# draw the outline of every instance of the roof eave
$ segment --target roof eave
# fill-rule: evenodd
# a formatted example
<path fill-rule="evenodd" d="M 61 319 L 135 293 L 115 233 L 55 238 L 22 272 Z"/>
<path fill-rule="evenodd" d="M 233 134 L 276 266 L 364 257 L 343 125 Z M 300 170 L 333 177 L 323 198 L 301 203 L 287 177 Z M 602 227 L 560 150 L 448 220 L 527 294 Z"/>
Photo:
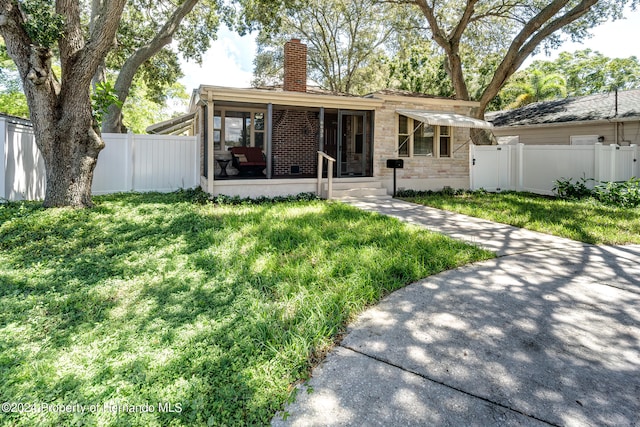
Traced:
<path fill-rule="evenodd" d="M 320 107 L 331 108 L 370 109 L 372 110 L 382 105 L 382 100 L 365 98 L 353 96 L 343 96 L 284 91 L 280 92 L 262 89 L 248 88 L 250 89 L 213 86 L 206 86 L 204 85 L 199 88 L 198 94 L 200 99 L 209 99 L 214 102 L 228 102 L 281 105 L 300 107 Z"/>
<path fill-rule="evenodd" d="M 166 120 L 162 122 L 156 123 L 151 125 L 146 128 L 146 132 L 152 134 L 162 134 L 174 132 L 181 129 L 187 129 L 190 125 L 196 113 L 192 112 L 183 115 Z"/>

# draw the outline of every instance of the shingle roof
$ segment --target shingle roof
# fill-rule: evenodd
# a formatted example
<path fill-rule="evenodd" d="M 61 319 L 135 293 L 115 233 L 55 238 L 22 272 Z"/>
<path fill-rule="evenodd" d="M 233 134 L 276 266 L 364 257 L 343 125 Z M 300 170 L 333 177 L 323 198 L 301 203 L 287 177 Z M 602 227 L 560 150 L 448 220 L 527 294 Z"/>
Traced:
<path fill-rule="evenodd" d="M 415 92 L 405 90 L 397 89 L 383 89 L 370 93 L 364 97 L 375 97 L 375 95 L 400 96 L 416 98 L 442 99 L 455 99 L 452 97 L 447 97 L 434 95 Z"/>
<path fill-rule="evenodd" d="M 575 97 L 558 100 L 533 103 L 517 109 L 486 114 L 486 120 L 491 122 L 497 127 L 516 126 L 583 121 L 594 121 L 637 117 L 640 121 L 640 90 L 618 91 L 617 110 L 616 115 L 616 96 L 614 92 L 604 93 L 579 97 Z"/>

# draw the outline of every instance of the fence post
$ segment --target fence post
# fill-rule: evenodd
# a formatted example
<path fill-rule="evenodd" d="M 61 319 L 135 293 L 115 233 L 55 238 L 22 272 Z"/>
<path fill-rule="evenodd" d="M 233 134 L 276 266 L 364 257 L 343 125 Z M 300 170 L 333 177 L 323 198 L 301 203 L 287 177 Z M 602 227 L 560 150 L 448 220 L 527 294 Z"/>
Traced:
<path fill-rule="evenodd" d="M 516 147 L 517 153 L 517 168 L 516 172 L 517 176 L 516 191 L 522 191 L 524 184 L 524 143 L 518 143 Z"/>
<path fill-rule="evenodd" d="M 594 146 L 594 181 L 595 183 L 599 183 L 602 181 L 601 176 L 600 162 L 601 160 L 601 154 L 603 147 L 602 143 L 595 143 Z"/>
<path fill-rule="evenodd" d="M 130 131 L 128 131 L 126 139 L 125 155 L 126 155 L 125 161 L 126 163 L 125 170 L 129 191 L 135 191 L 135 181 L 134 177 L 135 173 L 135 138 L 134 134 Z"/>
<path fill-rule="evenodd" d="M 609 182 L 613 182 L 616 181 L 616 168 L 617 168 L 619 152 L 620 146 L 615 144 L 611 144 L 610 147 L 611 152 L 610 157 L 610 167 Z"/>
<path fill-rule="evenodd" d="M 470 142 L 469 145 L 470 149 L 469 162 L 469 170 L 470 186 L 470 190 L 476 190 L 475 185 L 475 176 L 474 172 L 475 158 L 475 144 L 472 143 L 474 142 Z"/>
<path fill-rule="evenodd" d="M 6 163 L 7 162 L 6 157 L 7 131 L 6 121 L 4 118 L 0 118 L 0 202 L 7 198 L 6 197 L 5 185 Z"/>

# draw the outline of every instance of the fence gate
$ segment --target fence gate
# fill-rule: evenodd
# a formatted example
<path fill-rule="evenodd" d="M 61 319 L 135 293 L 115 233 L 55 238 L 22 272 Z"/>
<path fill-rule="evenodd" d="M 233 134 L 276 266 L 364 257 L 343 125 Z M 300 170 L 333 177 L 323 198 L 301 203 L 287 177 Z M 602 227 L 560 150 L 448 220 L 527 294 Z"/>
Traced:
<path fill-rule="evenodd" d="M 496 192 L 508 189 L 510 185 L 511 165 L 511 146 L 479 146 L 471 145 L 470 168 L 471 180 L 471 190 L 483 189 L 492 192 Z"/>

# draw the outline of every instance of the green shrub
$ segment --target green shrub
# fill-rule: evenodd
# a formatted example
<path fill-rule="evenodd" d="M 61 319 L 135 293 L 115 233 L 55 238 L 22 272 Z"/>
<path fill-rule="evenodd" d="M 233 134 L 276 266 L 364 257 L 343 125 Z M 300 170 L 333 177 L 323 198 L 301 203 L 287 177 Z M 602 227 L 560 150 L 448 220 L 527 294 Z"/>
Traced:
<path fill-rule="evenodd" d="M 590 181 L 595 181 L 592 179 L 587 179 L 583 177 L 578 180 L 574 183 L 572 178 L 562 178 L 556 181 L 553 190 L 559 198 L 572 199 L 576 200 L 592 196 L 592 190 L 586 185 Z"/>
<path fill-rule="evenodd" d="M 623 182 L 604 182 L 597 185 L 591 190 L 586 184 L 594 179 L 586 179 L 582 177 L 577 182 L 573 182 L 572 178 L 557 180 L 553 189 L 557 196 L 564 199 L 568 199 L 577 200 L 591 197 L 603 204 L 621 207 L 632 208 L 640 205 L 640 180 L 635 177 Z"/>
<path fill-rule="evenodd" d="M 631 208 L 640 206 L 640 180 L 634 177 L 629 180 L 624 182 L 609 182 L 601 184 L 595 187 L 593 191 L 593 197 L 605 204 L 616 206 Z"/>
<path fill-rule="evenodd" d="M 295 195 L 279 196 L 271 197 L 261 196 L 257 198 L 242 198 L 238 196 L 219 195 L 215 196 L 211 199 L 214 203 L 222 205 L 258 205 L 278 203 L 311 201 L 321 199 L 314 193 L 307 192 L 309 193 L 300 193 Z"/>

